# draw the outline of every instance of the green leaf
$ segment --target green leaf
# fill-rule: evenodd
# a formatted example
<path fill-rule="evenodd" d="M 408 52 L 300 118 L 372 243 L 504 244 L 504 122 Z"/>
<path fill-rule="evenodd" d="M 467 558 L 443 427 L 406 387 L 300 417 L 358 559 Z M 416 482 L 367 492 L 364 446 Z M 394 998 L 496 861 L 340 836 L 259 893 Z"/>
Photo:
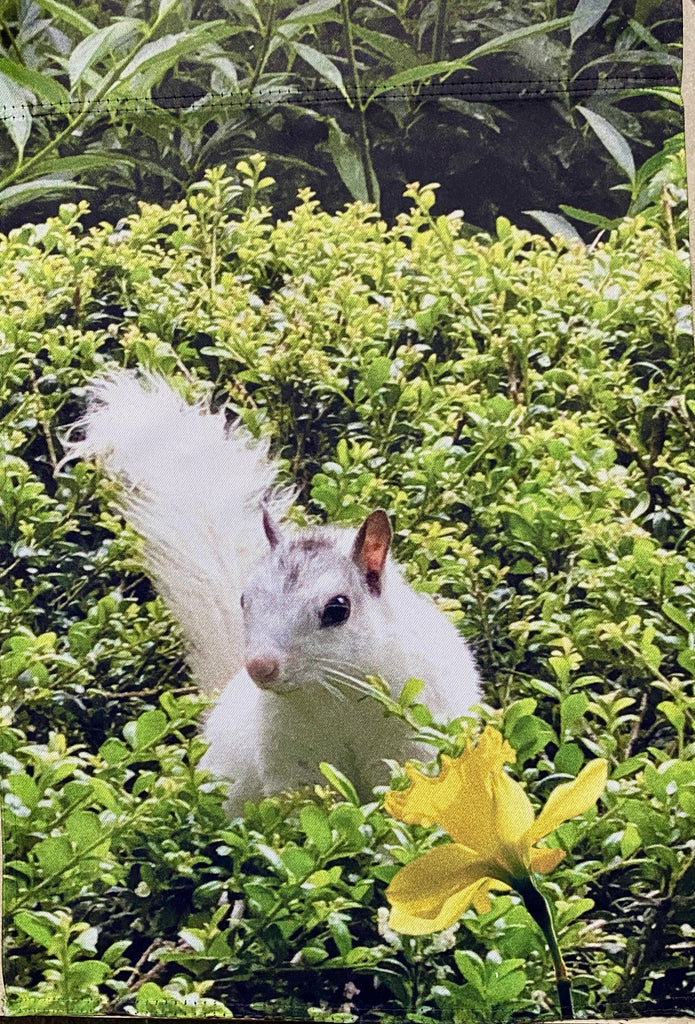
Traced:
<path fill-rule="evenodd" d="M 303 879 L 309 875 L 315 869 L 316 865 L 313 856 L 309 852 L 298 847 L 294 844 L 290 844 L 282 851 L 281 858 L 287 869 L 296 879 Z"/>
<path fill-rule="evenodd" d="M 179 937 L 191 947 L 195 952 L 203 952 L 205 948 L 205 944 L 203 939 L 200 934 L 196 934 L 193 930 L 187 929 L 182 929 L 179 933 Z"/>
<path fill-rule="evenodd" d="M 151 710 L 145 712 L 139 716 L 135 725 L 134 736 L 134 747 L 139 750 L 156 742 L 163 737 L 166 733 L 168 725 L 166 715 L 161 710 Z"/>
<path fill-rule="evenodd" d="M 505 713 L 504 720 L 505 735 L 509 735 L 515 724 L 518 720 L 526 716 L 533 715 L 537 707 L 537 700 L 531 697 L 526 697 L 513 702 L 507 709 Z"/>
<path fill-rule="evenodd" d="M 571 903 L 566 904 L 558 913 L 561 928 L 565 928 L 571 923 L 586 913 L 593 908 L 595 904 L 594 900 L 587 898 L 574 899 Z"/>
<path fill-rule="evenodd" d="M 357 807 L 360 807 L 360 801 L 356 791 L 353 785 L 348 778 L 335 767 L 326 762 L 320 762 L 319 767 L 320 771 L 328 781 L 345 800 Z"/>
<path fill-rule="evenodd" d="M 183 57 L 199 51 L 202 47 L 219 41 L 235 33 L 235 27 L 219 20 L 199 25 L 182 32 L 165 35 L 144 45 L 123 70 L 107 95 L 112 95 L 115 90 L 132 96 L 135 90 L 138 95 L 144 95 Z M 124 87 L 126 83 L 131 83 L 131 88 L 127 90 Z"/>
<path fill-rule="evenodd" d="M 289 870 L 279 854 L 265 843 L 256 843 L 256 849 L 281 875 L 286 876 Z"/>
<path fill-rule="evenodd" d="M 368 98 L 368 103 L 385 92 L 393 90 L 399 90 L 406 85 L 412 85 L 430 80 L 434 77 L 450 74 L 458 70 L 470 69 L 472 66 L 468 57 L 452 61 L 443 61 L 422 65 L 407 69 L 390 76 L 374 88 Z"/>
<path fill-rule="evenodd" d="M 89 952 L 96 952 L 99 930 L 97 927 L 89 927 L 80 933 L 74 941 L 74 945 Z"/>
<path fill-rule="evenodd" d="M 88 987 L 101 984 L 104 980 L 111 972 L 109 966 L 99 960 L 81 960 L 70 965 L 70 977 L 71 983 L 77 991 L 83 990 Z"/>
<path fill-rule="evenodd" d="M 370 394 L 374 396 L 390 377 L 392 366 L 392 360 L 387 356 L 378 356 L 369 363 L 365 368 L 362 375 L 365 384 Z"/>
<path fill-rule="evenodd" d="M 588 108 L 578 105 L 576 109 L 582 114 L 601 142 L 621 169 L 625 172 L 631 183 L 634 183 L 636 171 L 633 155 L 627 142 L 624 137 L 607 119 Z"/>
<path fill-rule="evenodd" d="M 99 748 L 98 754 L 109 766 L 116 765 L 127 760 L 130 756 L 130 752 L 127 746 L 115 737 L 108 737 Z"/>
<path fill-rule="evenodd" d="M 322 962 L 327 959 L 329 955 L 326 950 L 316 945 L 306 945 L 300 951 L 300 958 L 301 962 L 309 966 L 314 966 Z"/>
<path fill-rule="evenodd" d="M 662 603 L 662 609 L 665 615 L 684 630 L 688 634 L 695 633 L 695 625 L 681 609 L 666 602 Z"/>
<path fill-rule="evenodd" d="M 571 243 L 577 243 L 584 244 L 583 240 L 575 228 L 562 216 L 548 211 L 532 210 L 523 210 L 525 214 L 532 217 L 536 220 L 548 231 L 550 235 L 560 237 Z"/>
<path fill-rule="evenodd" d="M 561 745 L 557 751 L 554 760 L 554 765 L 556 770 L 576 777 L 584 762 L 584 754 L 576 743 L 569 742 Z"/>
<path fill-rule="evenodd" d="M 583 35 L 597 24 L 610 6 L 612 0 L 580 0 L 571 17 L 570 30 L 572 44 Z"/>
<path fill-rule="evenodd" d="M 456 71 L 470 68 L 474 60 L 506 49 L 518 42 L 542 34 L 546 34 L 569 25 L 571 18 L 567 16 L 508 32 L 500 35 L 476 48 L 463 57 L 452 61 L 441 61 L 409 69 L 390 76 L 376 86 L 369 96 L 368 102 L 387 91 L 429 80 L 436 76 L 446 77 Z"/>
<path fill-rule="evenodd" d="M 101 153 L 86 153 L 68 157 L 61 157 L 46 160 L 43 166 L 45 171 L 50 174 L 62 174 L 71 176 L 89 171 L 98 171 L 113 168 L 115 164 L 119 164 L 126 168 L 134 168 L 138 165 L 135 160 L 124 153 L 116 151 L 108 151 Z M 75 623 L 79 627 L 84 627 L 84 636 L 95 635 L 99 631 L 86 623 Z"/>
<path fill-rule="evenodd" d="M 314 48 L 302 43 L 293 42 L 292 46 L 296 53 L 317 72 L 324 81 L 340 91 L 345 98 L 349 99 L 340 70 L 331 59 Z"/>
<path fill-rule="evenodd" d="M 21 86 L 4 72 L 0 72 L 0 117 L 14 144 L 20 159 L 23 155 L 24 148 L 31 132 L 32 122 L 32 117 L 27 100 L 27 93 L 25 87 Z"/>
<path fill-rule="evenodd" d="M 312 841 L 322 853 L 326 852 L 332 844 L 332 831 L 328 823 L 328 819 L 324 811 L 314 804 L 308 804 L 301 808 L 300 815 L 301 826 L 308 839 Z"/>
<path fill-rule="evenodd" d="M 85 849 L 102 838 L 108 844 L 109 834 L 103 827 L 98 817 L 94 812 L 85 810 L 77 810 L 68 816 L 65 822 L 65 829 L 68 835 L 78 850 Z"/>
<path fill-rule="evenodd" d="M 485 990 L 484 973 L 484 966 L 479 956 L 471 951 L 467 950 L 456 950 L 454 953 L 455 962 L 459 970 L 468 983 L 472 986 L 481 997 L 484 997 Z"/>
<path fill-rule="evenodd" d="M 309 2 L 300 5 L 294 8 L 283 20 L 277 27 L 281 28 L 283 24 L 315 24 L 325 19 L 317 17 L 338 6 L 340 0 L 309 0 Z"/>
<path fill-rule="evenodd" d="M 34 779 L 29 775 L 24 772 L 18 772 L 10 775 L 7 784 L 11 792 L 18 796 L 25 807 L 29 810 L 35 809 L 40 797 L 40 791 Z"/>
<path fill-rule="evenodd" d="M 352 948 L 352 939 L 347 924 L 340 915 L 332 911 L 328 918 L 329 929 L 332 937 L 335 942 L 341 956 L 346 957 Z"/>
<path fill-rule="evenodd" d="M 44 912 L 38 912 L 22 910 L 18 912 L 14 915 L 14 922 L 17 927 L 28 935 L 45 948 L 49 948 L 54 938 L 54 932 L 50 930 L 47 919 L 48 915 Z"/>
<path fill-rule="evenodd" d="M 69 102 L 69 92 L 58 82 L 54 78 L 14 62 L 4 57 L 0 57 L 0 72 L 31 91 L 35 96 L 43 98 L 56 107 L 63 107 Z"/>
<path fill-rule="evenodd" d="M 519 719 L 512 730 L 508 740 L 517 752 L 517 762 L 521 767 L 525 761 L 536 754 L 551 742 L 556 742 L 556 738 L 552 729 L 546 722 L 534 715 L 524 717 Z"/>
<path fill-rule="evenodd" d="M 528 983 L 528 979 L 523 971 L 515 970 L 501 977 L 497 977 L 486 986 L 486 993 L 488 1000 L 498 1003 L 505 1001 L 510 1001 L 516 999 L 521 993 Z"/>
<path fill-rule="evenodd" d="M 72 90 L 77 85 L 85 73 L 101 59 L 104 55 L 109 53 L 145 26 L 144 22 L 133 18 L 123 18 L 95 31 L 77 45 L 71 54 L 68 63 L 68 71 Z"/>
<path fill-rule="evenodd" d="M 323 119 L 328 126 L 329 134 L 326 145 L 341 179 L 345 185 L 353 199 L 363 202 L 368 202 L 369 198 L 366 180 L 365 170 L 358 144 L 351 136 L 343 132 L 337 121 L 330 116 Z M 378 185 L 373 178 L 374 191 L 378 201 Z"/>
<path fill-rule="evenodd" d="M 64 836 L 50 836 L 35 844 L 33 852 L 46 875 L 57 874 L 67 866 L 73 855 L 72 847 L 68 839 Z"/>
<path fill-rule="evenodd" d="M 59 20 L 64 21 L 81 31 L 85 36 L 97 31 L 97 26 L 95 25 L 71 6 L 59 2 L 59 0 L 37 0 L 40 7 L 47 11 Z"/>
<path fill-rule="evenodd" d="M 559 204 L 559 207 L 562 212 L 575 219 L 606 230 L 612 230 L 616 228 L 620 225 L 622 218 L 616 218 L 610 219 L 600 215 L 565 204 Z"/>
<path fill-rule="evenodd" d="M 423 680 L 416 678 L 410 678 L 404 685 L 398 698 L 398 704 L 405 708 L 409 706 L 423 689 L 425 684 Z"/>
<path fill-rule="evenodd" d="M 642 840 L 638 829 L 633 823 L 628 822 L 624 830 L 620 843 L 621 856 L 625 859 L 629 858 L 639 849 L 642 844 Z"/>
<path fill-rule="evenodd" d="M 574 733 L 577 722 L 585 715 L 590 700 L 584 692 L 580 692 L 571 694 L 562 700 L 560 708 L 561 726 L 561 733 L 563 737 L 567 732 Z"/>
<path fill-rule="evenodd" d="M 419 63 L 420 58 L 416 51 L 407 44 L 400 40 L 384 33 L 372 30 L 357 24 L 353 24 L 353 31 L 356 37 L 370 46 L 373 50 L 392 61 L 399 69 L 406 70 L 416 67 Z"/>
<path fill-rule="evenodd" d="M 657 709 L 663 713 L 670 723 L 678 732 L 682 732 L 685 727 L 686 720 L 684 711 L 674 702 L 670 701 L 664 701 L 657 704 Z"/>
<path fill-rule="evenodd" d="M 159 0 L 159 5 L 157 15 L 157 22 L 161 22 L 168 13 L 171 10 L 179 4 L 180 0 Z"/>

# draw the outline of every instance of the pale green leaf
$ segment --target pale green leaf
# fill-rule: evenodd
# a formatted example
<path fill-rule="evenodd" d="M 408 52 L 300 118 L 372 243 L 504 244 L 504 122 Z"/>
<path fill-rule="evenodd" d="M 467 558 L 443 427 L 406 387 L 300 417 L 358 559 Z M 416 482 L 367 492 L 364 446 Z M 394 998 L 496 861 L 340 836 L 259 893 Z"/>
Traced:
<path fill-rule="evenodd" d="M 144 45 L 123 70 L 110 93 L 116 90 L 123 91 L 123 85 L 137 77 L 137 81 L 132 84 L 140 95 L 144 94 L 166 74 L 181 58 L 197 51 L 203 46 L 218 41 L 235 33 L 237 29 L 220 21 L 202 24 L 183 32 L 165 35 Z"/>
<path fill-rule="evenodd" d="M 353 198 L 361 201 L 366 202 L 368 197 L 364 168 L 361 159 L 358 145 L 352 137 L 344 133 L 334 118 L 327 118 L 329 133 L 327 146 L 340 177 Z"/>
<path fill-rule="evenodd" d="M 421 692 L 424 688 L 424 684 L 423 680 L 416 678 L 410 678 L 404 685 L 398 698 L 398 704 L 405 708 L 411 705 L 415 699 Z"/>
<path fill-rule="evenodd" d="M 339 0 L 309 0 L 309 2 L 299 5 L 289 14 L 284 18 L 284 23 L 305 24 L 312 24 L 322 20 L 319 16 L 332 9 L 338 6 Z"/>
<path fill-rule="evenodd" d="M 14 144 L 21 159 L 31 131 L 32 117 L 27 100 L 27 94 L 26 89 L 4 73 L 0 71 L 0 117 Z"/>
<path fill-rule="evenodd" d="M 141 714 L 137 720 L 135 728 L 134 741 L 134 745 L 136 749 L 141 749 L 154 743 L 161 739 L 166 732 L 167 728 L 167 721 L 166 716 L 162 711 L 156 710 L 150 710 Z"/>
<path fill-rule="evenodd" d="M 157 22 L 161 21 L 169 12 L 172 9 L 179 4 L 180 0 L 160 0 L 157 15 Z"/>
<path fill-rule="evenodd" d="M 636 173 L 634 159 L 629 146 L 623 135 L 605 118 L 589 108 L 578 105 L 577 109 L 583 115 L 594 132 L 618 165 L 626 174 L 630 181 L 634 182 Z"/>
<path fill-rule="evenodd" d="M 347 98 L 347 94 L 341 72 L 332 60 L 314 48 L 302 43 L 292 43 L 293 47 L 297 54 L 311 66 L 320 76 L 325 81 L 338 90 Z"/>
<path fill-rule="evenodd" d="M 84 153 L 69 157 L 58 157 L 54 159 L 47 159 L 42 166 L 46 175 L 58 174 L 70 176 L 92 170 L 113 169 L 116 163 L 129 168 L 135 168 L 137 163 L 133 158 L 122 152 L 108 150 L 101 153 Z"/>
<path fill-rule="evenodd" d="M 98 30 L 96 26 L 90 21 L 76 10 L 74 5 L 63 4 L 57 0 L 37 0 L 40 7 L 47 11 L 59 20 L 64 21 L 80 31 L 86 36 Z"/>
<path fill-rule="evenodd" d="M 369 97 L 370 101 L 386 91 L 429 80 L 436 76 L 446 77 L 456 71 L 472 67 L 472 62 L 490 54 L 505 50 L 520 41 L 542 34 L 546 34 L 569 25 L 571 18 L 567 16 L 502 34 L 476 48 L 463 57 L 450 61 L 442 61 L 409 69 L 390 76 L 375 87 Z"/>
<path fill-rule="evenodd" d="M 572 15 L 570 26 L 571 39 L 573 43 L 598 23 L 610 6 L 612 0 L 580 0 Z"/>
<path fill-rule="evenodd" d="M 70 55 L 68 66 L 68 71 L 72 90 L 77 85 L 85 73 L 93 66 L 106 54 L 111 52 L 139 29 L 144 28 L 144 23 L 137 19 L 131 18 L 124 18 L 97 30 L 80 42 Z"/>
<path fill-rule="evenodd" d="M 48 949 L 51 944 L 55 933 L 48 927 L 49 923 L 53 923 L 47 914 L 40 912 L 21 910 L 14 916 L 14 924 L 41 945 Z"/>
<path fill-rule="evenodd" d="M 96 952 L 99 930 L 97 927 L 92 926 L 82 931 L 74 941 L 75 945 L 89 952 Z"/>
<path fill-rule="evenodd" d="M 15 81 L 18 85 L 23 86 L 30 90 L 36 97 L 40 97 L 53 105 L 57 107 L 67 104 L 69 97 L 67 90 L 53 78 L 25 66 L 12 61 L 5 57 L 0 57 L 0 72 Z"/>
<path fill-rule="evenodd" d="M 77 190 L 93 190 L 95 186 L 79 184 L 56 175 L 54 176 L 44 176 L 16 185 L 8 186 L 0 191 L 0 209 L 8 210 L 39 199 Z"/>
<path fill-rule="evenodd" d="M 345 775 L 332 765 L 326 762 L 319 763 L 319 769 L 324 776 L 339 794 L 347 801 L 355 806 L 360 807 L 360 801 L 356 791 L 352 783 Z"/>
<path fill-rule="evenodd" d="M 353 30 L 356 38 L 367 44 L 375 51 L 391 60 L 396 67 L 406 70 L 417 66 L 420 59 L 416 51 L 406 43 L 389 35 L 355 24 Z"/>
<path fill-rule="evenodd" d="M 569 242 L 584 244 L 582 238 L 573 226 L 563 216 L 548 211 L 532 210 L 524 210 L 525 214 L 532 217 L 536 220 L 548 231 L 551 236 L 557 236 L 562 238 Z"/>

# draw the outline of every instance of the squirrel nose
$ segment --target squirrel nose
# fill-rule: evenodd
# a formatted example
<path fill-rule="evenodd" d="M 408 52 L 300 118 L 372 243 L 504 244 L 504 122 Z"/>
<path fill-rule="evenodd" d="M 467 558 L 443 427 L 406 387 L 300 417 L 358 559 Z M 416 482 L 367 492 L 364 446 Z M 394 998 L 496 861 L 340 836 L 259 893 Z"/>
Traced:
<path fill-rule="evenodd" d="M 279 661 L 273 657 L 257 657 L 248 661 L 246 667 L 249 674 L 253 681 L 262 687 L 267 686 L 278 678 L 279 672 Z"/>

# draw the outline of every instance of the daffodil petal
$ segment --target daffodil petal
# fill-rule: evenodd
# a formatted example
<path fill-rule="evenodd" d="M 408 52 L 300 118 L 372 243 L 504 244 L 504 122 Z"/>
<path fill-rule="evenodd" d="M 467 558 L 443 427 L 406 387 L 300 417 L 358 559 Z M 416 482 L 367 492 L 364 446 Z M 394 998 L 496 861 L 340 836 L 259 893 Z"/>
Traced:
<path fill-rule="evenodd" d="M 415 916 L 432 919 L 438 915 L 444 903 L 457 893 L 480 881 L 486 875 L 475 852 L 457 844 L 449 843 L 435 848 L 401 868 L 386 889 L 386 896 L 392 904 Z"/>
<path fill-rule="evenodd" d="M 498 880 L 493 880 L 490 884 L 482 886 L 478 891 L 474 897 L 472 903 L 477 913 L 482 914 L 489 912 L 491 908 L 491 902 L 488 894 L 493 891 L 499 891 L 504 892 L 510 890 L 510 886 Z"/>
<path fill-rule="evenodd" d="M 484 879 L 480 879 L 454 894 L 444 901 L 435 917 L 421 917 L 396 904 L 392 906 L 389 918 L 389 924 L 392 929 L 400 933 L 413 935 L 429 934 L 452 926 L 476 899 L 479 893 L 485 891 L 486 885 Z"/>
<path fill-rule="evenodd" d="M 490 912 L 492 904 L 489 895 L 489 891 L 486 887 L 482 887 L 473 897 L 472 904 L 477 913 L 481 915 Z"/>
<path fill-rule="evenodd" d="M 534 822 L 534 811 L 526 792 L 518 782 L 502 771 L 490 778 L 493 807 L 493 819 L 495 834 L 499 843 L 513 845 L 531 828 Z"/>
<path fill-rule="evenodd" d="M 533 871 L 543 874 L 551 872 L 562 860 L 565 856 L 565 851 L 554 848 L 537 848 L 531 850 L 531 867 Z"/>
<path fill-rule="evenodd" d="M 538 817 L 528 832 L 528 838 L 531 844 L 548 835 L 564 822 L 580 815 L 595 805 L 605 788 L 608 775 L 608 762 L 600 757 L 588 763 L 573 781 L 558 786 L 553 790 Z"/>

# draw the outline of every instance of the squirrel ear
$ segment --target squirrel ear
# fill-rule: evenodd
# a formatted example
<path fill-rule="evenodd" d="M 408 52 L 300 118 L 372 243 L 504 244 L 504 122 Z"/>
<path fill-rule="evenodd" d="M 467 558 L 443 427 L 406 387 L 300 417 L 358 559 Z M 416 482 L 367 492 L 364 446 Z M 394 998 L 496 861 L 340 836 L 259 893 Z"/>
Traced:
<path fill-rule="evenodd" d="M 353 550 L 353 559 L 360 569 L 364 571 L 369 589 L 376 595 L 381 594 L 381 578 L 392 539 L 392 531 L 390 521 L 384 509 L 377 509 L 368 516 L 361 525 L 355 540 Z"/>
<path fill-rule="evenodd" d="M 281 539 L 281 535 L 279 529 L 272 519 L 265 505 L 264 505 L 262 514 L 264 531 L 269 542 L 271 549 L 275 548 Z"/>

